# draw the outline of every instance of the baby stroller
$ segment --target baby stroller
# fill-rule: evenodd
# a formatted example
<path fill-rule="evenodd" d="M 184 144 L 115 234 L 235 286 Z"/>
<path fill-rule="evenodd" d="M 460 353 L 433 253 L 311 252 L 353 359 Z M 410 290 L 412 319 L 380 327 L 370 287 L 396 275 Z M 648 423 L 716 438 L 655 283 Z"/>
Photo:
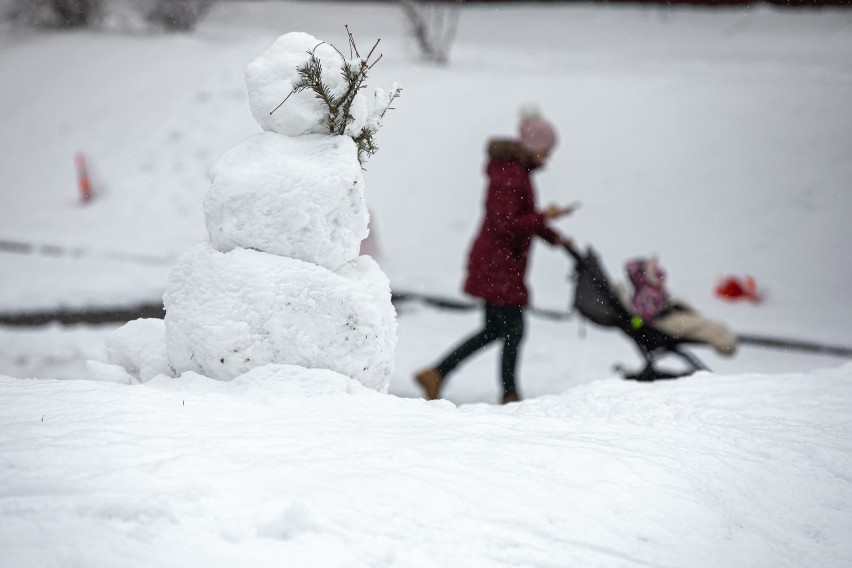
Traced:
<path fill-rule="evenodd" d="M 587 319 L 601 326 L 618 328 L 633 340 L 645 362 L 644 368 L 637 372 L 628 372 L 620 366 L 615 367 L 625 379 L 641 381 L 652 381 L 662 379 L 672 379 L 691 374 L 699 370 L 709 370 L 706 366 L 692 354 L 682 350 L 683 345 L 697 342 L 686 339 L 673 337 L 656 329 L 631 312 L 622 302 L 617 291 L 610 282 L 592 247 L 584 254 L 570 246 L 564 246 L 575 262 L 575 291 L 573 303 L 573 309 Z M 668 354 L 676 355 L 687 364 L 688 368 L 681 372 L 669 372 L 661 369 L 654 365 L 660 358 Z"/>

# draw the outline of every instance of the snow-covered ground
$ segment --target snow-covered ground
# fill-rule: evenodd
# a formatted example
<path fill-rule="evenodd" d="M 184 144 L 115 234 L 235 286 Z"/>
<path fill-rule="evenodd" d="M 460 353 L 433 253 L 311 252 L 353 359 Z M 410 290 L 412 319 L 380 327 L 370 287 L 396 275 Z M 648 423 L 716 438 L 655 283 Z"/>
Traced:
<path fill-rule="evenodd" d="M 299 29 L 343 47 L 347 23 L 363 46 L 380 37 L 384 56 L 371 75 L 371 84 L 402 83 L 404 94 L 387 117 L 365 175 L 378 261 L 395 288 L 460 298 L 466 250 L 480 220 L 485 139 L 514 133 L 519 105 L 534 100 L 559 129 L 560 143 L 547 170 L 536 175 L 541 203 L 581 200 L 584 207 L 558 227 L 598 250 L 613 276 L 631 256 L 658 253 L 675 292 L 736 331 L 851 345 L 852 143 L 852 12 L 563 6 L 464 6 L 449 67 L 420 64 L 398 8 L 390 4 L 236 2 L 218 5 L 191 35 L 33 32 L 0 25 L 0 171 L 0 241 L 81 250 L 61 257 L 51 250 L 25 255 L 0 250 L 0 312 L 160 301 L 175 256 L 206 236 L 201 206 L 212 161 L 259 129 L 248 111 L 244 67 L 283 33 Z M 841 358 L 745 347 L 729 360 L 695 349 L 716 372 L 659 385 L 631 384 L 616 379 L 610 365 L 638 361 L 626 337 L 579 323 L 530 317 L 519 379 L 526 403 L 492 407 L 499 395 L 493 349 L 459 370 L 444 393 L 451 402 L 422 402 L 410 376 L 479 324 L 479 315 L 404 303 L 399 310 L 399 340 L 389 397 L 342 381 L 322 387 L 262 374 L 226 384 L 195 377 L 130 386 L 89 381 L 86 360 L 105 361 L 104 339 L 116 325 L 0 329 L 0 376 L 0 415 L 0 566 L 248 565 L 275 562 L 309 566 L 566 566 L 850 566 L 852 551 L 852 368 Z M 535 306 L 564 311 L 570 298 L 569 259 L 540 244 L 530 278 Z M 752 274 L 767 298 L 759 305 L 723 303 L 712 295 L 717 279 L 727 274 Z M 86 154 L 97 197 L 87 205 L 79 204 L 74 167 L 75 153 Z"/>
<path fill-rule="evenodd" d="M 600 381 L 516 405 L 453 404 L 384 396 L 345 379 L 321 384 L 299 381 L 293 372 L 271 370 L 228 383 L 184 375 L 181 380 L 157 379 L 140 387 L 83 381 L 0 379 L 4 402 L 0 435 L 3 451 L 0 545 L 2 566 L 336 566 L 686 566 L 707 567 L 848 566 L 852 560 L 849 401 L 852 396 L 852 365 L 839 370 L 787 375 L 698 376 L 687 381 L 652 384 Z"/>

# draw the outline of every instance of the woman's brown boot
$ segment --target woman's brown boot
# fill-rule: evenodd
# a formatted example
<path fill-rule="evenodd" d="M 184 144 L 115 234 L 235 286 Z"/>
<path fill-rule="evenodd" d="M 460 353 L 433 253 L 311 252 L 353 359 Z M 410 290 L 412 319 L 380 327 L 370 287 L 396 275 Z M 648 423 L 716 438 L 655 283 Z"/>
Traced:
<path fill-rule="evenodd" d="M 517 392 L 508 392 L 503 394 L 502 400 L 502 404 L 507 404 L 520 401 L 520 398 Z"/>
<path fill-rule="evenodd" d="M 443 381 L 443 376 L 435 369 L 428 369 L 420 372 L 415 375 L 416 380 L 424 390 L 427 400 L 434 400 L 439 398 L 441 388 Z"/>

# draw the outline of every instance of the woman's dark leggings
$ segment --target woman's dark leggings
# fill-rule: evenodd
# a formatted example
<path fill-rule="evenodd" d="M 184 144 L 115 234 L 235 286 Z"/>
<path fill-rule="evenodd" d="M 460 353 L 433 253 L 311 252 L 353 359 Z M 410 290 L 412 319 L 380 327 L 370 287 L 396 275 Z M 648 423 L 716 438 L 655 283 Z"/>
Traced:
<path fill-rule="evenodd" d="M 440 362 L 436 369 L 445 378 L 465 359 L 490 343 L 498 339 L 504 339 L 501 364 L 502 385 L 505 393 L 516 393 L 515 376 L 518 359 L 519 347 L 524 335 L 524 320 L 522 307 L 485 304 L 485 322 L 484 329 L 467 339 Z"/>

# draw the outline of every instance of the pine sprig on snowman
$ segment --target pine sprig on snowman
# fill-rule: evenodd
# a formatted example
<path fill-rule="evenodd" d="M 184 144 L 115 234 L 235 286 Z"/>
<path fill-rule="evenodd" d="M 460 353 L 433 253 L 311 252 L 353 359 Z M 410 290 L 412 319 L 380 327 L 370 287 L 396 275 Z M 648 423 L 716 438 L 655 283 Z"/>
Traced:
<path fill-rule="evenodd" d="M 308 57 L 304 64 L 296 68 L 299 80 L 293 83 L 292 89 L 286 98 L 270 112 L 270 116 L 280 109 L 292 95 L 307 91 L 313 94 L 328 110 L 324 120 L 328 134 L 349 135 L 357 143 L 359 162 L 362 164 L 378 150 L 374 136 L 381 126 L 382 119 L 402 90 L 398 84 L 394 84 L 390 92 L 386 93 L 381 89 L 375 89 L 373 103 L 369 109 L 363 126 L 356 133 L 349 126 L 356 123 L 356 118 L 353 114 L 353 107 L 357 95 L 363 88 L 368 73 L 381 58 L 381 53 L 374 61 L 373 57 L 380 40 L 377 40 L 366 56 L 361 57 L 352 34 L 347 27 L 350 49 L 356 56 L 347 60 L 339 50 L 331 46 L 340 57 L 339 68 L 345 87 L 342 92 L 329 86 L 324 79 L 323 62 L 317 54 L 317 49 L 326 43 L 322 41 L 306 53 Z"/>

